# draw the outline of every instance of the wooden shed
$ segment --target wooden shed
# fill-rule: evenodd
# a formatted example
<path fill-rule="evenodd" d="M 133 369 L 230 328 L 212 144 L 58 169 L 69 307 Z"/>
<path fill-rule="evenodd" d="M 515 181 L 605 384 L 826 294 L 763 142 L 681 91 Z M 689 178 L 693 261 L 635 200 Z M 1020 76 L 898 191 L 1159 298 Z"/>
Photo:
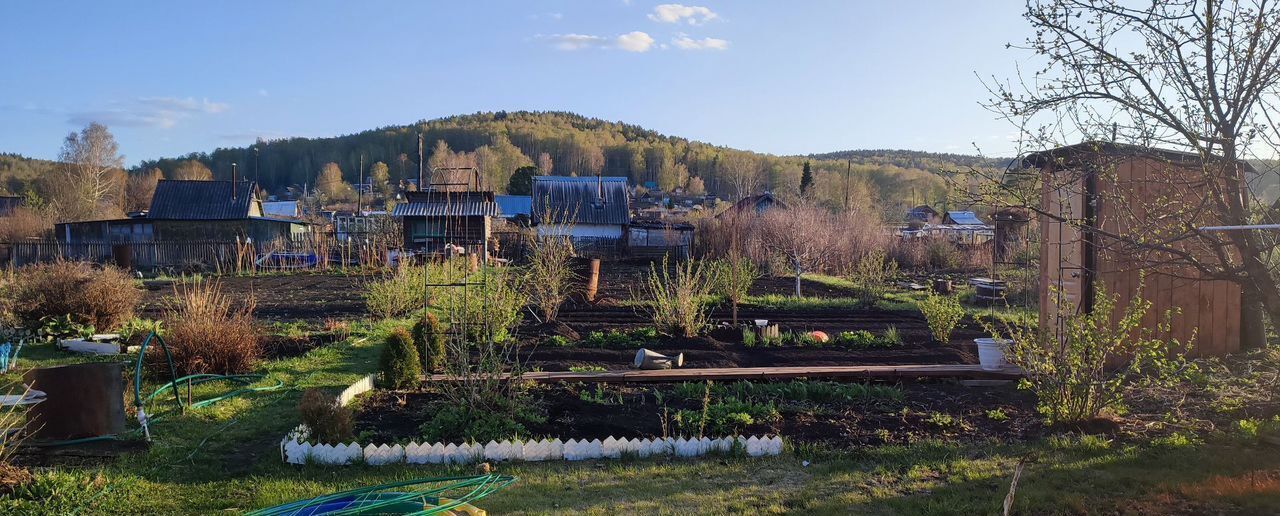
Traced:
<path fill-rule="evenodd" d="M 1142 284 L 1142 296 L 1153 304 L 1143 320 L 1146 327 L 1154 327 L 1167 311 L 1174 310 L 1170 335 L 1184 342 L 1194 336 L 1193 356 L 1218 356 L 1238 351 L 1241 346 L 1241 288 L 1234 282 L 1212 278 L 1173 253 L 1152 250 L 1142 242 L 1161 241 L 1193 256 L 1209 256 L 1201 253 L 1232 253 L 1195 238 L 1177 239 L 1170 235 L 1186 234 L 1186 227 L 1210 225 L 1217 221 L 1211 209 L 1204 209 L 1205 176 L 1199 155 L 1109 143 L 1088 142 L 1037 153 L 1023 158 L 1023 166 L 1040 170 L 1040 314 L 1041 327 L 1056 333 L 1062 329 L 1060 305 L 1068 312 L 1087 311 L 1092 307 L 1099 288 L 1118 297 L 1117 312 L 1128 306 Z"/>

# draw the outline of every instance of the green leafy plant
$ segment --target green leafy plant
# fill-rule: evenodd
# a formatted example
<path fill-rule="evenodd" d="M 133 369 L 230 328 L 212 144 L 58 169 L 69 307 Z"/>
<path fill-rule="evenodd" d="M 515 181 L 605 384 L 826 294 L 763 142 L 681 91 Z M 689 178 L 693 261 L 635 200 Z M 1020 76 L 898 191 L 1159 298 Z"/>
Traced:
<path fill-rule="evenodd" d="M 1194 339 L 1185 343 L 1171 337 L 1170 329 L 1174 311 L 1167 311 L 1154 326 L 1143 325 L 1143 320 L 1151 305 L 1143 296 L 1141 283 L 1129 304 L 1120 311 L 1117 306 L 1118 297 L 1099 287 L 1092 310 L 1080 314 L 1064 306 L 1059 314 L 1061 322 L 1058 335 L 1009 325 L 1004 330 L 1011 342 L 1005 356 L 1010 363 L 1021 368 L 1025 375 L 1019 385 L 1034 392 L 1038 399 L 1038 408 L 1048 424 L 1073 423 L 1089 420 L 1109 410 L 1120 410 L 1124 407 L 1123 391 L 1128 382 L 1166 383 L 1178 379 L 1194 370 L 1195 365 L 1185 359 Z"/>
<path fill-rule="evenodd" d="M 755 347 L 757 344 L 757 335 L 754 329 L 747 327 L 743 327 L 742 332 L 742 342 L 745 347 Z"/>
<path fill-rule="evenodd" d="M 366 284 L 364 297 L 368 311 L 383 318 L 405 316 L 423 307 L 426 297 L 429 272 L 427 266 L 412 265 L 407 262 L 403 262 L 388 275 Z"/>
<path fill-rule="evenodd" d="M 889 326 L 882 336 L 882 340 L 892 346 L 898 346 L 904 343 L 902 336 L 896 326 Z"/>
<path fill-rule="evenodd" d="M 851 276 L 852 282 L 857 285 L 858 296 L 864 304 L 871 305 L 883 297 L 886 292 L 889 281 L 897 275 L 898 265 L 895 261 L 888 259 L 886 253 L 879 249 L 873 249 L 862 256 L 854 266 Z"/>
<path fill-rule="evenodd" d="M 86 339 L 90 338 L 95 332 L 95 326 L 78 323 L 69 314 L 60 316 L 45 316 L 35 333 L 44 341 L 54 341 L 73 338 Z"/>
<path fill-rule="evenodd" d="M 384 386 L 394 389 L 410 388 L 418 385 L 422 372 L 420 358 L 410 333 L 403 328 L 396 328 L 387 335 L 380 357 L 379 368 Z"/>
<path fill-rule="evenodd" d="M 474 442 L 483 442 L 516 438 L 526 433 L 525 423 L 544 420 L 527 404 L 517 404 L 504 410 L 485 410 L 472 407 L 447 404 L 434 407 L 432 417 L 419 428 L 425 441 L 434 442 L 463 440 Z"/>
<path fill-rule="evenodd" d="M 930 293 L 927 297 L 919 302 L 918 306 L 925 317 L 932 336 L 936 342 L 943 344 L 949 343 L 951 334 L 964 316 L 964 310 L 957 297 Z"/>
<path fill-rule="evenodd" d="M 900 337 L 896 335 L 896 329 L 892 336 L 887 332 L 882 336 L 878 336 L 871 332 L 866 330 L 857 330 L 850 332 L 842 332 L 836 336 L 835 342 L 842 346 L 857 349 L 890 348 L 901 344 Z"/>
<path fill-rule="evenodd" d="M 133 318 L 123 324 L 117 331 L 122 341 L 130 345 L 139 345 L 150 333 L 155 333 L 164 336 L 163 321 L 137 318 Z"/>
<path fill-rule="evenodd" d="M 991 409 L 985 412 L 986 417 L 992 421 L 1001 422 L 1007 421 L 1009 417 L 1005 411 L 1001 408 L 997 408 Z"/>
<path fill-rule="evenodd" d="M 429 311 L 424 311 L 422 315 L 415 323 L 412 329 L 413 340 L 419 351 L 423 370 L 429 372 L 438 372 L 443 369 L 446 358 L 446 337 L 443 326 L 435 315 Z"/>
<path fill-rule="evenodd" d="M 567 347 L 571 345 L 571 342 L 565 337 L 558 335 L 553 335 L 546 338 L 543 342 L 543 346 L 554 347 Z"/>

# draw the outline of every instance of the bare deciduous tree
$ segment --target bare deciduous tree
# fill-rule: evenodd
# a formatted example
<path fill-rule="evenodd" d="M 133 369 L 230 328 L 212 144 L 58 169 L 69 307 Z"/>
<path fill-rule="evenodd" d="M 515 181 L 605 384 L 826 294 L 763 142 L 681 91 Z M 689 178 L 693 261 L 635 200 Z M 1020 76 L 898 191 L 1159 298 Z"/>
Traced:
<path fill-rule="evenodd" d="M 751 157 L 743 153 L 731 153 L 726 155 L 719 161 L 719 165 L 729 180 L 733 190 L 734 200 L 739 200 L 745 197 L 756 194 L 762 186 L 762 176 L 759 163 Z"/>
<path fill-rule="evenodd" d="M 1275 122 L 1280 92 L 1280 9 L 1269 0 L 1178 0 L 1129 5 L 1115 0 L 1030 0 L 1024 15 L 1036 31 L 1023 47 L 1044 63 L 1030 75 L 988 85 L 994 96 L 987 105 L 1017 125 L 1022 132 L 1021 146 L 1036 151 L 1085 140 L 1103 140 L 1186 151 L 1198 157 L 1192 169 L 1197 178 L 1183 178 L 1187 185 L 1198 185 L 1192 201 L 1160 204 L 1160 225 L 1104 235 L 1118 244 L 1196 269 L 1202 276 L 1237 282 L 1246 294 L 1246 307 L 1263 304 L 1273 323 L 1280 325 L 1280 288 L 1273 265 L 1278 233 L 1269 231 L 1202 232 L 1193 222 L 1206 219 L 1230 226 L 1277 220 L 1275 207 L 1261 202 L 1248 186 L 1265 175 L 1251 173 L 1244 160 L 1255 157 L 1274 158 L 1280 130 Z M 1032 198 L 1014 194 L 1029 207 L 1037 207 Z M 1104 228 L 1081 228 L 1086 231 L 1104 233 Z M 1188 253 L 1188 242 L 1201 251 Z"/>
<path fill-rule="evenodd" d="M 124 207 L 126 211 L 148 210 L 158 182 L 164 178 L 162 171 L 158 168 L 154 168 L 149 171 L 130 175 L 125 183 L 125 202 Z"/>
<path fill-rule="evenodd" d="M 825 210 L 806 204 L 798 204 L 786 209 L 776 209 L 768 211 L 761 217 L 760 226 L 763 245 L 771 251 L 785 260 L 794 273 L 796 298 L 802 296 L 801 283 L 803 274 L 821 269 L 827 262 L 831 254 L 831 225 L 827 223 L 831 218 L 831 214 Z"/>
<path fill-rule="evenodd" d="M 213 172 L 203 163 L 196 160 L 186 160 L 179 163 L 171 172 L 170 177 L 175 180 L 209 181 L 213 179 Z"/>
<path fill-rule="evenodd" d="M 103 208 L 112 208 L 118 204 L 122 187 L 124 157 L 118 153 L 118 145 L 106 126 L 93 122 L 79 132 L 72 132 L 67 136 L 59 155 L 66 181 L 64 190 L 56 201 L 62 218 L 68 220 L 81 220 L 97 215 Z"/>

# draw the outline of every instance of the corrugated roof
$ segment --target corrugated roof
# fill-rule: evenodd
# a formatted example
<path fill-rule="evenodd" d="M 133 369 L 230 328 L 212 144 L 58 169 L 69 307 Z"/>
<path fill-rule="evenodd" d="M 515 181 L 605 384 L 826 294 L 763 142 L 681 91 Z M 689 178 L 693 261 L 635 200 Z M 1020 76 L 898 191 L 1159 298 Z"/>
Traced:
<path fill-rule="evenodd" d="M 541 221 L 546 213 L 557 222 L 569 222 L 580 224 L 624 225 L 629 223 L 630 217 L 629 200 L 627 190 L 627 177 L 579 177 L 535 176 L 533 180 L 531 219 Z"/>
<path fill-rule="evenodd" d="M 492 192 L 462 192 L 426 191 L 424 192 L 407 192 L 407 202 L 395 206 L 391 216 L 398 217 L 442 217 L 497 216 L 499 212 Z"/>
<path fill-rule="evenodd" d="M 531 216 L 532 206 L 532 196 L 510 195 L 496 195 L 495 200 L 498 205 L 500 215 L 504 217 L 513 217 L 519 215 Z"/>
<path fill-rule="evenodd" d="M 973 211 L 948 211 L 946 217 L 942 224 L 970 225 L 985 225 L 987 224 L 979 219 Z"/>
<path fill-rule="evenodd" d="M 147 218 L 152 219 L 191 220 L 220 220 L 248 218 L 255 187 L 254 183 L 249 181 L 240 181 L 236 186 L 234 200 L 232 194 L 232 183 L 227 181 L 162 180 L 156 186 Z"/>

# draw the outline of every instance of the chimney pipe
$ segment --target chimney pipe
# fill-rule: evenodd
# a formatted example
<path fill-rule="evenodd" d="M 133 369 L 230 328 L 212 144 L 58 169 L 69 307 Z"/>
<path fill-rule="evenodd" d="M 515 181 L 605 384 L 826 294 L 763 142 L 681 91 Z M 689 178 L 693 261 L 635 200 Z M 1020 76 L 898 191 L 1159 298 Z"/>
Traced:
<path fill-rule="evenodd" d="M 237 164 L 233 162 L 231 165 L 232 169 L 231 180 L 231 195 L 232 201 L 237 201 Z"/>

